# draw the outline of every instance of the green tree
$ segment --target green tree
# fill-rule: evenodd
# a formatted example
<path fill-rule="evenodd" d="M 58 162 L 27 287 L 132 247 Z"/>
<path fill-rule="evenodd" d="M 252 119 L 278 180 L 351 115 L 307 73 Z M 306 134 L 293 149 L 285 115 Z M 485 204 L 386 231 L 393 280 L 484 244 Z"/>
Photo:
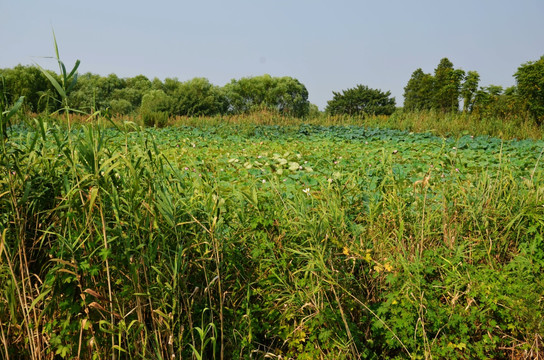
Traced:
<path fill-rule="evenodd" d="M 114 113 L 127 114 L 132 112 L 140 106 L 143 95 L 141 92 L 136 89 L 127 87 L 120 89 L 115 89 L 112 93 L 112 98 L 109 103 L 110 107 Z M 121 107 L 120 104 L 124 104 Z"/>
<path fill-rule="evenodd" d="M 220 88 L 211 84 L 206 78 L 195 78 L 188 81 L 174 83 L 165 78 L 165 85 L 170 92 L 170 96 L 173 98 L 172 111 L 173 114 L 186 116 L 210 116 L 227 112 L 228 104 L 227 99 Z"/>
<path fill-rule="evenodd" d="M 152 88 L 152 84 L 150 80 L 143 75 L 138 75 L 131 78 L 126 78 L 125 81 L 126 85 L 125 88 L 114 90 L 113 95 L 112 93 L 113 99 L 120 100 L 125 100 L 131 103 L 132 107 L 131 106 L 132 111 L 138 109 L 141 104 L 143 95 Z"/>
<path fill-rule="evenodd" d="M 23 108 L 31 111 L 38 112 L 44 108 L 39 106 L 42 95 L 53 89 L 51 85 L 43 73 L 36 66 L 28 66 L 18 65 L 11 69 L 2 69 L 1 72 L 3 79 L 0 84 L 2 96 L 7 105 L 11 105 L 23 95 L 25 98 Z"/>
<path fill-rule="evenodd" d="M 435 70 L 434 79 L 434 108 L 435 108 L 443 112 L 458 111 L 459 107 L 459 103 L 461 83 L 464 77 L 464 71 L 454 69 L 453 64 L 449 59 L 443 58 Z"/>
<path fill-rule="evenodd" d="M 333 92 L 334 96 L 332 100 L 328 101 L 326 112 L 332 115 L 346 114 L 351 115 L 391 115 L 395 110 L 395 98 L 390 97 L 390 91 L 384 92 L 361 85 L 355 86 L 357 87 L 341 91 L 342 93 Z"/>
<path fill-rule="evenodd" d="M 420 68 L 414 71 L 407 85 L 404 89 L 404 108 L 407 110 L 431 110 L 433 106 L 432 98 L 433 100 L 434 77 L 430 74 L 424 73 L 422 69 Z"/>
<path fill-rule="evenodd" d="M 308 117 L 312 119 L 319 118 L 323 114 L 319 109 L 319 108 L 316 104 L 310 103 Z"/>
<path fill-rule="evenodd" d="M 518 95 L 526 102 L 527 108 L 532 117 L 540 124 L 544 123 L 544 55 L 538 60 L 525 63 L 520 66 L 514 76 L 517 82 Z"/>
<path fill-rule="evenodd" d="M 127 78 L 126 81 L 126 85 L 128 88 L 132 88 L 140 91 L 141 92 L 146 92 L 146 91 L 151 89 L 152 85 L 151 81 L 145 76 L 143 75 L 138 75 L 131 78 Z"/>
<path fill-rule="evenodd" d="M 131 113 L 134 109 L 132 105 L 128 100 L 122 99 L 115 99 L 111 100 L 110 105 L 111 113 L 117 115 L 126 115 Z"/>
<path fill-rule="evenodd" d="M 101 76 L 97 74 L 87 73 L 79 76 L 78 81 L 73 90 L 69 96 L 71 106 L 76 109 L 83 111 L 91 112 L 94 110 L 100 109 L 104 107 L 104 102 L 106 94 L 103 94 L 99 85 L 101 81 Z"/>
<path fill-rule="evenodd" d="M 261 76 L 242 78 L 238 80 L 233 80 L 223 88 L 229 104 L 229 112 L 237 114 L 242 113 L 246 113 L 258 108 L 266 108 L 274 110 L 286 115 L 298 117 L 303 117 L 307 115 L 309 111 L 308 91 L 305 86 L 296 79 L 289 77 L 273 77 L 266 74 Z"/>
<path fill-rule="evenodd" d="M 472 111 L 479 82 L 480 78 L 479 74 L 475 71 L 468 71 L 464 81 L 461 88 L 460 93 L 463 99 L 463 112 L 467 112 Z"/>
<path fill-rule="evenodd" d="M 155 90 L 162 90 L 166 92 L 166 89 L 164 84 L 159 78 L 155 77 L 152 81 L 152 86 L 151 88 Z"/>
<path fill-rule="evenodd" d="M 171 97 L 166 94 L 163 90 L 149 90 L 142 98 L 141 110 L 151 112 L 169 112 L 171 105 L 172 101 Z"/>
<path fill-rule="evenodd" d="M 472 113 L 481 117 L 496 117 L 504 119 L 510 119 L 517 116 L 523 116 L 525 105 L 524 101 L 519 97 L 517 89 L 515 86 L 505 89 L 501 86 L 493 85 L 488 85 L 490 86 L 480 88 L 475 94 L 475 98 L 473 104 Z"/>
<path fill-rule="evenodd" d="M 119 78 L 116 74 L 111 74 L 106 77 L 101 76 L 97 74 L 87 73 L 78 77 L 78 81 L 73 90 L 69 96 L 71 106 L 76 109 L 85 111 L 106 110 L 110 105 L 116 91 L 126 88 L 126 80 Z"/>
<path fill-rule="evenodd" d="M 283 77 L 279 78 L 276 78 L 275 85 L 269 95 L 270 95 L 267 101 L 271 106 L 276 108 L 281 113 L 287 115 L 298 117 L 303 117 L 309 115 L 310 105 L 308 98 L 308 92 L 305 86 L 301 84 L 298 80 L 290 77 Z"/>

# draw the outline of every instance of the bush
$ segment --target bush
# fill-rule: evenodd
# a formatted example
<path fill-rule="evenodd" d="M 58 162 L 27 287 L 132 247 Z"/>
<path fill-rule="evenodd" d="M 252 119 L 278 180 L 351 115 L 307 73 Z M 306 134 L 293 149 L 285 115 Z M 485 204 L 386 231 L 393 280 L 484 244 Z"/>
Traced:
<path fill-rule="evenodd" d="M 142 120 L 144 125 L 148 127 L 156 127 L 161 128 L 166 126 L 168 122 L 169 117 L 169 113 L 165 111 L 142 111 L 141 114 Z"/>
<path fill-rule="evenodd" d="M 112 113 L 117 115 L 120 114 L 127 114 L 131 113 L 133 109 L 132 104 L 128 101 L 124 99 L 115 99 L 110 102 L 110 108 Z"/>
<path fill-rule="evenodd" d="M 164 91 L 160 90 L 150 90 L 143 96 L 141 106 L 140 113 L 149 112 L 168 112 L 171 107 L 172 101 L 171 97 L 167 95 Z"/>

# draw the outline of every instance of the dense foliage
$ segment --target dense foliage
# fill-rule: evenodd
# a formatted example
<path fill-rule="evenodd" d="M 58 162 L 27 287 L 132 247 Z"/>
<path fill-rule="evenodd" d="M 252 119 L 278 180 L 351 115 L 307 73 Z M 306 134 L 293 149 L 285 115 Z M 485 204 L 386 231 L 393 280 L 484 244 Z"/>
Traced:
<path fill-rule="evenodd" d="M 526 117 L 527 111 L 537 123 L 541 123 L 544 115 L 544 64 L 544 57 L 537 61 L 523 64 L 514 75 L 518 85 L 505 90 L 501 86 L 491 85 L 478 88 L 480 77 L 476 71 L 470 71 L 466 72 L 460 69 L 455 69 L 449 59 L 445 58 L 440 61 L 433 75 L 424 73 L 421 68 L 414 71 L 404 90 L 404 109 L 410 111 L 422 111 L 433 110 L 443 112 L 457 112 L 459 108 L 459 100 L 463 100 L 463 112 L 475 114 L 481 118 L 494 117 L 505 119 L 516 117 Z"/>
<path fill-rule="evenodd" d="M 434 72 L 434 95 L 434 106 L 439 110 L 443 112 L 450 111 L 458 111 L 459 107 L 459 103 L 461 83 L 465 75 L 464 71 L 459 69 L 454 69 L 453 64 L 449 59 L 443 57 Z"/>
<path fill-rule="evenodd" d="M 171 79 L 166 79 L 164 83 L 165 90 L 172 98 L 172 106 L 171 113 L 175 115 L 186 116 L 209 116 L 217 114 L 224 114 L 228 111 L 229 101 L 222 89 L 212 84 L 205 78 L 195 78 L 184 82 L 177 82 Z"/>
<path fill-rule="evenodd" d="M 278 78 L 267 75 L 245 78 L 237 80 L 233 80 L 223 88 L 229 102 L 229 112 L 234 114 L 247 113 L 257 109 L 264 108 L 275 110 L 284 115 L 288 115 L 296 117 L 303 117 L 309 114 L 308 92 L 305 86 L 295 79 L 290 77 L 284 77 Z"/>
<path fill-rule="evenodd" d="M 474 95 L 475 89 L 477 87 L 479 76 L 476 72 L 470 72 L 469 82 L 461 83 L 465 76 L 465 72 L 459 69 L 455 69 L 452 62 L 446 58 L 442 58 L 434 72 L 434 76 L 429 74 L 425 74 L 422 69 L 418 69 L 414 72 L 405 89 L 404 97 L 405 97 L 404 107 L 408 110 L 427 110 L 434 109 L 443 112 L 447 112 L 458 111 L 461 94 L 470 101 Z"/>
<path fill-rule="evenodd" d="M 541 124 L 544 123 L 544 55 L 538 61 L 528 62 L 519 67 L 515 75 L 519 95 L 525 100 L 529 111 L 536 121 Z"/>
<path fill-rule="evenodd" d="M 29 111 L 40 112 L 45 110 L 49 101 L 49 95 L 53 95 L 54 91 L 53 87 L 42 72 L 36 66 L 26 66 L 18 65 L 11 69 L 0 69 L 0 105 L 4 108 L 15 103 L 21 96 L 25 96 L 25 106 Z"/>
<path fill-rule="evenodd" d="M 340 115 L 344 114 L 351 115 L 391 115 L 395 110 L 395 100 L 389 91 L 383 92 L 377 89 L 372 89 L 367 86 L 362 85 L 358 85 L 354 88 L 343 90 L 342 93 L 333 92 L 334 98 L 328 102 L 326 112 L 332 115 Z"/>
<path fill-rule="evenodd" d="M 308 91 L 304 85 L 292 77 L 274 77 L 266 75 L 236 79 L 222 87 L 211 84 L 206 78 L 196 78 L 182 82 L 175 78 L 167 78 L 163 81 L 156 78 L 151 80 L 143 75 L 120 79 L 115 73 L 105 76 L 87 73 L 78 76 L 64 100 L 48 78 L 54 78 L 59 84 L 65 79 L 50 71 L 43 71 L 37 66 L 19 66 L 9 69 L 0 69 L 0 104 L 5 107 L 14 104 L 21 96 L 25 97 L 23 110 L 38 113 L 50 113 L 64 107 L 63 101 L 69 103 L 71 108 L 89 112 L 108 110 L 113 115 L 140 116 L 150 124 L 157 123 L 149 119 L 149 112 L 142 105 L 142 100 L 146 94 L 161 90 L 167 96 L 168 108 L 160 111 L 160 117 L 193 116 L 210 116 L 232 114 L 244 114 L 263 110 L 275 112 L 281 115 L 302 118 L 322 116 L 318 108 L 308 102 Z M 433 111 L 445 113 L 457 113 L 461 100 L 463 113 L 473 114 L 481 119 L 492 117 L 502 119 L 519 118 L 531 118 L 538 123 L 542 123 L 544 98 L 544 60 L 532 61 L 522 64 L 514 75 L 517 85 L 507 89 L 493 85 L 479 87 L 480 75 L 475 71 L 465 71 L 455 68 L 449 59 L 443 57 L 432 74 L 426 73 L 420 68 L 413 72 L 404 90 L 404 111 Z M 346 114 L 388 115 L 394 111 L 395 102 L 389 91 L 385 92 L 358 85 L 354 88 L 333 93 L 333 98 L 328 102 L 327 111 L 331 115 Z"/>
<path fill-rule="evenodd" d="M 166 94 L 169 106 L 161 110 L 171 116 L 210 116 L 220 114 L 242 114 L 261 109 L 276 111 L 285 116 L 304 117 L 309 114 L 310 107 L 307 88 L 296 79 L 289 77 L 274 77 L 266 75 L 233 80 L 223 87 L 213 85 L 205 78 L 196 78 L 183 82 L 175 78 L 166 78 L 163 82 L 156 78 L 151 81 L 147 77 L 140 75 L 130 78 L 120 78 L 113 73 L 105 77 L 90 73 L 86 73 L 78 76 L 77 81 L 67 96 L 72 108 L 88 112 L 109 110 L 112 114 L 127 115 L 148 111 L 142 104 L 142 99 L 150 93 L 156 95 L 158 90 Z M 36 66 L 19 66 L 12 69 L 0 69 L 0 84 L 1 104 L 8 105 L 12 104 L 21 96 L 25 96 L 25 109 L 34 112 L 52 112 L 61 107 L 61 98 L 42 71 Z M 53 73 L 47 72 L 60 83 L 62 79 Z"/>
<path fill-rule="evenodd" d="M 404 110 L 414 111 L 429 110 L 433 109 L 433 95 L 434 79 L 432 75 L 424 73 L 422 69 L 420 68 L 414 71 L 407 85 L 404 89 Z"/>
<path fill-rule="evenodd" d="M 430 135 L 348 126 L 307 126 L 219 125 L 146 130 L 129 125 L 109 129 L 90 124 L 67 131 L 45 117 L 10 127 L 0 162 L 0 358 L 106 358 L 115 353 L 118 358 L 233 358 L 248 359 L 277 357 L 302 359 L 409 358 L 485 359 L 492 358 L 534 358 L 543 351 L 544 281 L 544 202 L 543 141 L 503 141 L 488 137 L 443 138 Z"/>

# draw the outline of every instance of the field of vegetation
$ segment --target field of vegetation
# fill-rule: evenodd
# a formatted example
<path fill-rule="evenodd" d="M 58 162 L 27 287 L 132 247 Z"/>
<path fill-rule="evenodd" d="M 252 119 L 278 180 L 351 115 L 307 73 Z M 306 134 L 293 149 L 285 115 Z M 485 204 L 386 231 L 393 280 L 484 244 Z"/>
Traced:
<path fill-rule="evenodd" d="M 416 69 L 406 88 L 404 109 L 396 109 L 390 93 L 361 86 L 334 94 L 325 115 L 309 104 L 306 89 L 297 79 L 265 76 L 235 80 L 220 89 L 199 78 L 188 82 L 150 80 L 141 76 L 130 79 L 85 75 L 88 80 L 78 83 L 77 63 L 69 73 L 58 57 L 60 75 L 35 67 L 1 70 L 0 135 L 0 359 L 540 359 L 544 357 L 544 137 L 542 132 L 544 59 L 522 65 L 515 75 L 519 85 L 504 92 L 496 87 L 477 90 L 479 74 L 456 69 L 444 58 L 432 75 Z M 464 98 L 463 113 L 459 111 L 459 97 Z"/>
<path fill-rule="evenodd" d="M 0 357 L 7 359 L 31 358 L 270 359 L 428 359 L 542 358 L 543 354 L 544 312 L 544 140 L 509 140 L 470 134 L 453 137 L 353 125 L 267 124 L 255 119 L 222 122 L 203 118 L 161 129 L 140 127 L 130 122 L 97 122 L 67 127 L 46 116 L 36 116 L 8 127 L 2 146 L 0 186 Z"/>

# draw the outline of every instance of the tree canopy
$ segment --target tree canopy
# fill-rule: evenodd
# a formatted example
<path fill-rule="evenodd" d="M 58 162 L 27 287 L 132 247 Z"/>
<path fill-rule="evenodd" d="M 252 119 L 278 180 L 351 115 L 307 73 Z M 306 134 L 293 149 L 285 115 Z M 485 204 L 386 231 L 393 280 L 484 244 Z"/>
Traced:
<path fill-rule="evenodd" d="M 517 82 L 518 93 L 521 98 L 526 101 L 526 105 L 529 112 L 538 123 L 544 123 L 544 55 L 538 60 L 525 63 L 520 66 L 514 76 Z"/>
<path fill-rule="evenodd" d="M 459 69 L 455 69 L 452 62 L 446 58 L 440 59 L 440 61 L 433 75 L 425 73 L 419 67 L 412 75 L 407 85 L 404 89 L 404 107 L 408 110 L 428 110 L 433 109 L 445 112 L 458 111 L 459 107 L 459 101 L 462 89 L 464 90 L 463 96 L 470 100 L 472 99 L 474 92 L 474 80 L 476 80 L 476 87 L 479 76 L 473 77 L 478 74 L 473 71 L 470 80 L 470 86 L 463 88 L 465 76 L 465 72 Z"/>
<path fill-rule="evenodd" d="M 433 100 L 433 95 L 434 79 L 432 75 L 423 72 L 422 68 L 419 68 L 414 71 L 408 83 L 404 89 L 404 108 L 407 110 L 429 110 L 434 107 Z"/>
<path fill-rule="evenodd" d="M 169 79 L 165 79 L 166 92 L 172 97 L 172 104 L 171 113 L 175 115 L 190 116 L 209 116 L 217 114 L 222 114 L 226 112 L 228 105 L 227 100 L 222 90 L 217 86 L 213 85 L 205 78 L 195 78 L 185 82 Z"/>
<path fill-rule="evenodd" d="M 328 102 L 326 110 L 330 115 L 339 115 L 343 114 L 352 115 L 391 115 L 395 110 L 395 99 L 389 91 L 383 92 L 377 89 L 372 89 L 367 86 L 362 85 L 358 85 L 354 88 L 348 89 L 341 92 L 333 92 L 334 98 Z"/>
<path fill-rule="evenodd" d="M 289 77 L 273 77 L 266 74 L 261 76 L 247 77 L 232 81 L 225 85 L 224 89 L 229 105 L 228 109 L 230 113 L 238 114 L 242 113 L 246 113 L 257 108 L 266 108 L 278 111 L 282 114 L 297 117 L 305 117 L 309 112 L 308 92 L 305 86 L 296 79 Z"/>

